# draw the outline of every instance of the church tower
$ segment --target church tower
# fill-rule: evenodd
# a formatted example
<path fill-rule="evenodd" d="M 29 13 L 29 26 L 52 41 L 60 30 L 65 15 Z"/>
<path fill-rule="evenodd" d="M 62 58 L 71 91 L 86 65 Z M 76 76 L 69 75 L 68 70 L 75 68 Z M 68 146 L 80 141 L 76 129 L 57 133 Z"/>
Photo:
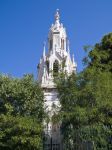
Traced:
<path fill-rule="evenodd" d="M 48 46 L 46 51 L 46 45 L 44 42 L 43 50 L 43 54 L 38 65 L 38 81 L 42 88 L 44 92 L 45 108 L 48 114 L 50 119 L 51 119 L 55 111 L 54 106 L 58 108 L 60 107 L 60 103 L 58 98 L 58 94 L 55 83 L 54 82 L 54 76 L 60 72 L 61 72 L 62 68 L 68 75 L 71 75 L 74 71 L 76 74 L 76 68 L 77 66 L 75 61 L 74 60 L 74 54 L 71 60 L 71 58 L 69 46 L 69 43 L 67 35 L 66 30 L 62 23 L 60 23 L 60 17 L 59 10 L 57 10 L 55 16 L 55 20 L 54 24 L 51 25 L 48 36 Z M 47 136 L 46 147 L 45 149 L 52 149 L 50 148 L 51 146 L 53 150 L 61 150 L 61 144 L 60 125 L 58 124 L 54 125 L 51 120 L 49 122 L 45 122 L 45 135 Z M 63 61 L 65 63 L 64 68 L 63 68 Z"/>

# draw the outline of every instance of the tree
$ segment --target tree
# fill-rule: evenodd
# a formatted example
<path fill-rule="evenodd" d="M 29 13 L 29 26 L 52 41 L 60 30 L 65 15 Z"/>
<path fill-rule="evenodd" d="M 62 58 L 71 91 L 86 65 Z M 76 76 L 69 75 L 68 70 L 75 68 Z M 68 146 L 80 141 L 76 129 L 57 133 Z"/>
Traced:
<path fill-rule="evenodd" d="M 62 124 L 61 128 L 64 139 L 64 150 L 75 149 L 79 150 L 83 149 L 83 150 L 88 148 L 89 150 L 95 148 L 93 149 L 102 150 L 110 150 L 112 147 L 112 111 L 112 64 L 111 66 L 112 60 L 112 35 L 111 33 L 105 36 L 104 36 L 101 42 L 95 45 L 95 46 L 89 53 L 87 59 L 87 67 L 80 73 L 76 75 L 72 74 L 69 78 L 67 75 L 60 75 L 59 79 L 56 81 L 59 94 L 59 98 L 61 103 L 61 109 L 59 114 Z"/>
<path fill-rule="evenodd" d="M 108 71 L 112 72 L 112 33 L 108 33 L 110 34 L 105 35 L 102 39 L 100 43 L 95 44 L 95 45 L 91 50 L 90 46 L 86 46 L 85 48 L 86 52 L 88 50 L 90 51 L 86 60 L 89 60 L 87 61 L 88 63 L 88 67 L 93 68 L 93 67 L 103 71 Z"/>
<path fill-rule="evenodd" d="M 43 102 L 43 94 L 41 89 L 37 83 L 34 79 L 32 75 L 26 75 L 21 79 L 17 79 L 7 76 L 0 75 L 0 149 L 7 150 L 13 150 L 11 149 L 20 150 L 22 149 L 27 150 L 38 150 L 42 149 L 42 130 L 43 130 L 42 126 L 42 122 L 44 117 Z"/>

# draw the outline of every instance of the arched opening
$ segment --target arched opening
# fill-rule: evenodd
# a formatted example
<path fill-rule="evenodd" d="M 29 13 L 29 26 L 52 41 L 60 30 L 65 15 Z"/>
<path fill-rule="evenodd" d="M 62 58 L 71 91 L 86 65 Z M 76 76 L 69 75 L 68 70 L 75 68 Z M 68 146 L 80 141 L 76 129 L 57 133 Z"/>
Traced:
<path fill-rule="evenodd" d="M 50 41 L 50 50 L 52 50 L 52 43 L 53 43 L 51 39 Z"/>
<path fill-rule="evenodd" d="M 62 38 L 61 40 L 61 50 L 62 48 Z"/>
<path fill-rule="evenodd" d="M 46 61 L 47 71 L 49 76 L 49 61 Z"/>
<path fill-rule="evenodd" d="M 64 50 L 64 39 L 61 39 L 61 49 Z"/>
<path fill-rule="evenodd" d="M 56 59 L 53 65 L 53 75 L 54 77 L 58 75 L 59 68 L 59 64 L 57 60 Z"/>
<path fill-rule="evenodd" d="M 64 49 L 64 38 L 63 40 L 63 51 Z"/>

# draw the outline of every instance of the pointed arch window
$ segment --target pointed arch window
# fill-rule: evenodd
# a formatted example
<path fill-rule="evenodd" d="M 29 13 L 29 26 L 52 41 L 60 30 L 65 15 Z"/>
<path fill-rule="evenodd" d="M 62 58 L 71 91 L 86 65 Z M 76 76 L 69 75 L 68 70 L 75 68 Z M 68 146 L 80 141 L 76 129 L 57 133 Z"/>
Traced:
<path fill-rule="evenodd" d="M 61 50 L 62 48 L 62 38 L 61 40 Z"/>
<path fill-rule="evenodd" d="M 52 48 L 53 42 L 51 38 L 50 43 L 50 50 L 52 50 Z"/>
<path fill-rule="evenodd" d="M 63 40 L 63 51 L 64 49 L 64 38 Z"/>
<path fill-rule="evenodd" d="M 47 59 L 46 63 L 48 75 L 49 75 L 49 61 Z"/>
<path fill-rule="evenodd" d="M 64 39 L 61 39 L 61 49 L 64 50 Z"/>
<path fill-rule="evenodd" d="M 53 75 L 54 77 L 58 75 L 59 69 L 59 63 L 56 59 L 53 65 Z"/>

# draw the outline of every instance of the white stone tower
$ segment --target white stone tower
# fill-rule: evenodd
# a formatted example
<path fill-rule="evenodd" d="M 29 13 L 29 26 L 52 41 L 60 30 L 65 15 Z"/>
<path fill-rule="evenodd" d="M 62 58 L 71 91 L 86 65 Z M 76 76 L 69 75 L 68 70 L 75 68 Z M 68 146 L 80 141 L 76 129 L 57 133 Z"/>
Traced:
<path fill-rule="evenodd" d="M 60 107 L 60 105 L 58 97 L 58 93 L 56 89 L 56 86 L 53 79 L 54 79 L 54 76 L 61 71 L 63 66 L 63 61 L 65 65 L 63 69 L 68 75 L 70 75 L 74 72 L 76 72 L 76 68 L 77 66 L 74 60 L 74 54 L 72 60 L 70 54 L 69 44 L 66 32 L 66 29 L 64 28 L 62 23 L 60 23 L 60 19 L 59 10 L 57 10 L 55 16 L 55 23 L 51 25 L 51 27 L 48 36 L 48 43 L 47 54 L 46 51 L 46 47 L 44 42 L 43 53 L 43 55 L 38 66 L 38 81 L 43 89 L 44 93 L 45 107 L 47 112 L 48 112 L 50 120 L 56 111 L 56 107 Z M 53 124 L 51 120 L 50 121 L 49 123 L 45 123 L 45 134 L 50 138 L 47 140 L 46 149 L 45 147 L 46 150 L 48 149 L 50 150 L 52 146 L 52 149 L 55 150 L 61 150 L 61 144 L 60 125 L 58 124 Z"/>

